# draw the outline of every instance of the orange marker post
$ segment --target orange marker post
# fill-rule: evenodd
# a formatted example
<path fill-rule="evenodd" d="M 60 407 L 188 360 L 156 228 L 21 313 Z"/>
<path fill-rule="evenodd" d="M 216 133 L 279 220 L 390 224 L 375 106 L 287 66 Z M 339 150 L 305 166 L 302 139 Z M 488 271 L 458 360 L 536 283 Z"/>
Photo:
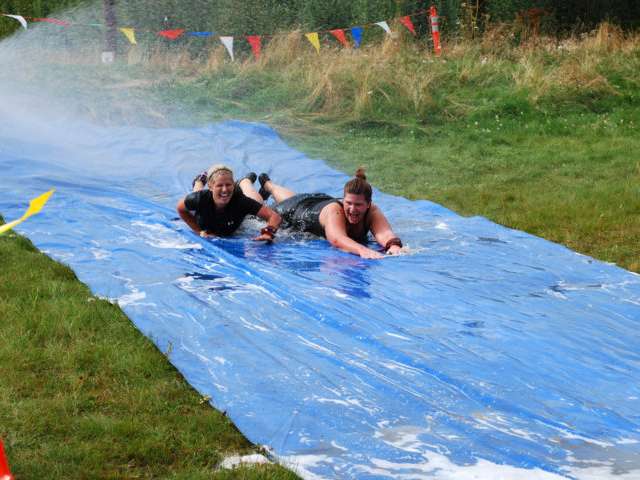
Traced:
<path fill-rule="evenodd" d="M 10 472 L 7 460 L 5 454 L 3 444 L 1 439 L 0 442 L 0 480 L 13 480 L 13 477 Z"/>
<path fill-rule="evenodd" d="M 440 36 L 439 27 L 439 18 L 437 14 L 436 6 L 430 6 L 430 14 L 431 28 L 434 47 L 434 51 L 436 56 L 440 56 L 441 54 Z"/>

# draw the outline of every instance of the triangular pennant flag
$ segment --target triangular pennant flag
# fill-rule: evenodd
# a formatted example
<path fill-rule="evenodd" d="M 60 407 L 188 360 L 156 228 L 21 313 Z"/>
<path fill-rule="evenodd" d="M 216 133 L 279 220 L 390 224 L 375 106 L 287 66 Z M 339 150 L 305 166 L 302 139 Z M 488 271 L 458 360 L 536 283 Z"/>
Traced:
<path fill-rule="evenodd" d="M 53 24 L 58 25 L 63 27 L 67 27 L 71 25 L 70 24 L 69 22 L 52 18 L 32 18 L 31 20 L 35 22 L 44 22 Z"/>
<path fill-rule="evenodd" d="M 317 32 L 313 32 L 311 33 L 306 33 L 305 36 L 314 47 L 318 54 L 320 51 L 320 45 L 319 36 Z"/>
<path fill-rule="evenodd" d="M 333 29 L 335 30 L 330 30 L 330 32 L 343 46 L 347 47 L 349 46 L 345 36 L 345 33 L 343 29 Z"/>
<path fill-rule="evenodd" d="M 390 34 L 391 32 L 390 28 L 387 22 L 385 21 L 380 21 L 382 22 L 377 22 L 375 23 L 376 25 L 381 27 L 386 33 Z"/>
<path fill-rule="evenodd" d="M 227 50 L 233 62 L 234 59 L 233 46 L 234 37 L 232 36 L 221 36 L 220 39 L 223 44 Z"/>
<path fill-rule="evenodd" d="M 253 35 L 251 36 L 247 36 L 246 38 L 247 40 L 250 44 L 254 55 L 256 59 L 259 59 L 261 52 L 261 36 L 257 35 Z"/>
<path fill-rule="evenodd" d="M 203 31 L 205 32 L 188 32 L 185 34 L 189 36 L 202 37 L 209 37 L 213 36 L 214 32 L 209 32 Z"/>
<path fill-rule="evenodd" d="M 50 197 L 54 193 L 53 189 L 31 200 L 29 207 L 23 216 L 17 220 L 11 222 L 4 225 L 0 226 L 0 234 L 1 234 L 11 229 L 17 225 L 21 223 L 31 216 L 36 214 L 40 212 Z"/>
<path fill-rule="evenodd" d="M 185 30 L 183 29 L 175 29 L 171 30 L 164 30 L 157 33 L 158 35 L 166 38 L 170 40 L 175 40 L 184 34 Z"/>
<path fill-rule="evenodd" d="M 354 44 L 357 49 L 360 45 L 362 40 L 363 28 L 364 27 L 352 27 L 351 30 L 351 34 L 354 41 Z"/>
<path fill-rule="evenodd" d="M 411 20 L 410 16 L 404 16 L 399 19 L 402 24 L 407 27 L 412 34 L 416 36 L 416 32 L 413 24 Z"/>
<path fill-rule="evenodd" d="M 19 21 L 22 26 L 26 31 L 27 29 L 27 23 L 24 17 L 19 15 L 3 14 L 3 16 L 4 16 L 15 19 L 15 20 Z"/>
<path fill-rule="evenodd" d="M 0 438 L 0 480 L 12 480 L 12 477 L 6 457 L 4 450 L 3 444 Z"/>
<path fill-rule="evenodd" d="M 135 32 L 133 28 L 123 27 L 124 28 L 119 28 L 119 29 L 125 36 L 131 44 L 136 45 L 137 43 L 135 36 Z"/>

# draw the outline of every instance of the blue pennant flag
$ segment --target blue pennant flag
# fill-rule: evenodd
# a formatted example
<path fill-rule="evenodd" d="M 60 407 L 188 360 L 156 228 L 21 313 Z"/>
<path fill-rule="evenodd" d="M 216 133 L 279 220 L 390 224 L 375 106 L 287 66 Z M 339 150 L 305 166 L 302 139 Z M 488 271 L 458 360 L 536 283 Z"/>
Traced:
<path fill-rule="evenodd" d="M 214 32 L 189 32 L 186 34 L 190 36 L 201 37 L 209 37 L 214 35 Z"/>
<path fill-rule="evenodd" d="M 351 29 L 351 33 L 354 42 L 355 48 L 359 48 L 362 39 L 363 27 L 352 27 Z"/>

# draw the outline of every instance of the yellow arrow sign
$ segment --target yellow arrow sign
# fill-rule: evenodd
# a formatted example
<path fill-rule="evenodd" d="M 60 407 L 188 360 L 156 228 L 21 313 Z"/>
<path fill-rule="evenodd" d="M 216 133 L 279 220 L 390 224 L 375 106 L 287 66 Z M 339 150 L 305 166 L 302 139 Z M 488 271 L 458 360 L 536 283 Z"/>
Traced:
<path fill-rule="evenodd" d="M 7 231 L 26 220 L 27 218 L 40 212 L 51 196 L 55 190 L 53 189 L 35 198 L 30 201 L 29 207 L 25 213 L 21 218 L 0 226 L 0 235 Z"/>

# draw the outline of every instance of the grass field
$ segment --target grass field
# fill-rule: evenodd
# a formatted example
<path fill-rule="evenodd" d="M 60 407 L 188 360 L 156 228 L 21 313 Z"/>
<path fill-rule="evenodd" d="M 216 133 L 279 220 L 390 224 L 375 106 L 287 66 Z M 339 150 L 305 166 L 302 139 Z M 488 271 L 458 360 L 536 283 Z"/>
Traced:
<path fill-rule="evenodd" d="M 243 437 L 223 414 L 211 408 L 207 400 L 199 396 L 148 339 L 139 332 L 117 306 L 94 297 L 70 269 L 53 261 L 35 249 L 27 239 L 11 233 L 0 236 L 0 317 L 0 432 L 13 474 L 19 479 L 124 479 L 147 478 L 198 479 L 295 479 L 296 475 L 278 466 L 267 466 L 217 471 L 216 467 L 226 455 L 252 453 L 258 450 Z"/>
<path fill-rule="evenodd" d="M 34 66 L 29 74 L 37 90 L 44 84 L 62 104 L 71 99 L 80 112 L 99 121 L 118 125 L 143 121 L 160 126 L 193 125 L 230 118 L 265 122 L 275 127 L 290 144 L 347 172 L 366 164 L 371 183 L 388 193 L 438 202 L 464 215 L 482 215 L 504 225 L 533 233 L 594 257 L 640 273 L 640 134 L 639 38 L 604 23 L 596 32 L 578 39 L 540 41 L 535 45 L 515 45 L 508 30 L 498 28 L 476 43 L 445 44 L 445 55 L 438 59 L 412 40 L 391 41 L 357 51 L 325 49 L 319 57 L 295 34 L 276 39 L 258 62 L 248 59 L 230 64 L 220 46 L 204 59 L 194 59 L 185 51 L 162 52 L 143 61 L 135 51 L 129 52 L 129 61 L 107 68 L 67 56 L 49 64 Z M 208 406 L 114 305 L 93 298 L 68 269 L 50 261 L 19 236 L 0 236 L 0 318 L 10 320 L 0 331 L 0 430 L 16 473 L 22 478 L 210 478 L 215 466 L 225 454 L 254 450 L 224 417 Z M 276 467 L 217 474 L 212 478 L 294 478 L 292 474 Z"/>

